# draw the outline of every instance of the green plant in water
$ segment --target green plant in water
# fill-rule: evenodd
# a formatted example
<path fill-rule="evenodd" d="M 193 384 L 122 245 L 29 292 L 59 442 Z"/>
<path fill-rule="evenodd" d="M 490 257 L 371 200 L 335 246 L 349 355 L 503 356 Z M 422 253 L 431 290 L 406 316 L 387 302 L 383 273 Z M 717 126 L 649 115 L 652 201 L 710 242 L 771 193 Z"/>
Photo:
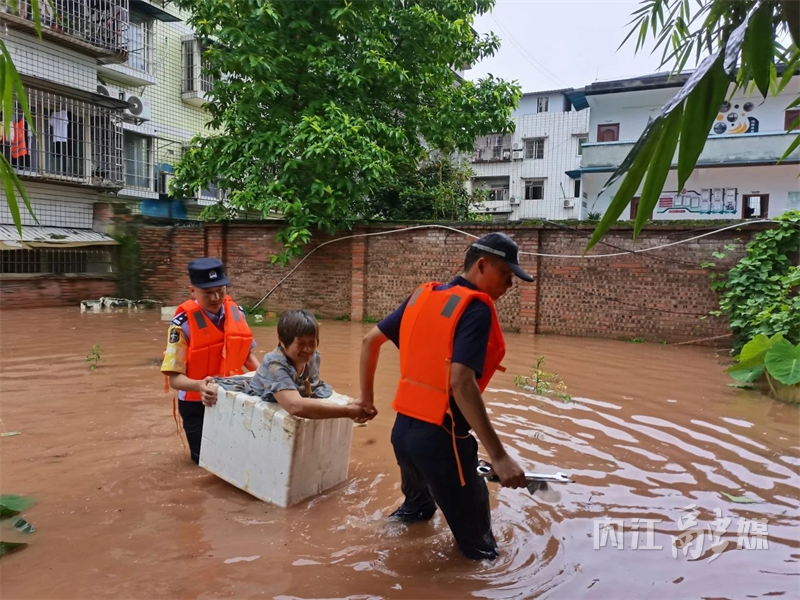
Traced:
<path fill-rule="evenodd" d="M 4 555 L 27 546 L 27 542 L 18 541 L 22 536 L 35 532 L 34 527 L 25 519 L 19 515 L 23 511 L 31 507 L 35 502 L 32 498 L 8 494 L 1 494 L 0 499 L 0 556 Z"/>
<path fill-rule="evenodd" d="M 378 323 L 379 319 L 378 318 L 367 315 L 365 315 L 362 319 L 361 323 Z"/>
<path fill-rule="evenodd" d="M 626 340 L 629 343 L 637 343 L 635 344 L 644 343 L 645 339 L 640 337 L 633 337 Z"/>
<path fill-rule="evenodd" d="M 773 397 L 780 397 L 775 381 L 784 386 L 792 386 L 797 387 L 800 382 L 800 344 L 793 344 L 784 338 L 783 334 L 778 333 L 769 338 L 763 334 L 759 334 L 746 344 L 737 358 L 737 363 L 727 369 L 733 379 L 743 383 L 755 382 L 762 379 L 766 380 Z"/>
<path fill-rule="evenodd" d="M 514 382 L 516 386 L 529 389 L 538 394 L 549 394 L 554 395 L 566 402 L 570 402 L 572 399 L 571 395 L 567 393 L 567 386 L 557 373 L 546 372 L 543 368 L 546 358 L 540 355 L 537 359 L 536 364 L 532 367 L 530 376 L 522 375 L 515 376 Z"/>
<path fill-rule="evenodd" d="M 101 349 L 99 344 L 94 344 L 92 348 L 91 353 L 85 357 L 85 361 L 88 363 L 91 370 L 95 370 L 98 366 L 98 364 L 101 359 Z"/>

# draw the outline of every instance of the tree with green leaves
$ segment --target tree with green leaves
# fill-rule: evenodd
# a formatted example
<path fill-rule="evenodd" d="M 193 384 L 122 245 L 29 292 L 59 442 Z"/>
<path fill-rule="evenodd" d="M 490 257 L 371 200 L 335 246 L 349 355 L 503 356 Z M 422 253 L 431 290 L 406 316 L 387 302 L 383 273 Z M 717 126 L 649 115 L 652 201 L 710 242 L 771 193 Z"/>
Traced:
<path fill-rule="evenodd" d="M 490 77 L 477 82 L 461 81 L 454 71 L 494 54 L 500 43 L 494 34 L 479 36 L 471 26 L 475 17 L 491 9 L 495 0 L 373 0 L 365 3 L 340 0 L 177 0 L 177 5 L 193 13 L 189 21 L 205 44 L 205 69 L 215 79 L 208 104 L 211 134 L 197 138 L 176 169 L 175 189 L 184 194 L 213 182 L 229 192 L 227 202 L 234 208 L 259 210 L 265 215 L 278 213 L 286 220 L 278 238 L 284 245 L 283 259 L 300 252 L 316 229 L 331 232 L 374 214 L 369 200 L 392 176 L 410 172 L 434 150 L 446 156 L 455 151 L 471 151 L 476 136 L 514 129 L 510 113 L 521 95 L 518 86 Z"/>
<path fill-rule="evenodd" d="M 467 185 L 473 172 L 468 163 L 464 161 L 439 158 L 435 160 L 425 162 L 405 173 L 396 173 L 381 184 L 380 188 L 372 194 L 369 204 L 370 216 L 377 219 L 384 219 L 390 221 L 427 220 L 467 221 L 475 217 L 474 209 L 481 206 L 486 196 L 486 192 L 482 190 L 468 191 Z"/>
<path fill-rule="evenodd" d="M 800 2 L 796 0 L 699 0 L 693 3 L 688 0 L 643 0 L 630 23 L 631 29 L 623 44 L 636 36 L 636 52 L 643 48 L 651 34 L 655 39 L 655 49 L 662 52 L 661 66 L 674 63 L 674 74 L 680 73 L 693 55 L 699 65 L 680 90 L 648 125 L 629 153 L 604 186 L 601 194 L 619 179 L 624 178 L 589 242 L 587 250 L 596 244 L 616 221 L 642 186 L 633 235 L 635 240 L 657 202 L 677 151 L 678 190 L 682 188 L 695 168 L 721 103 L 739 90 L 757 91 L 763 97 L 772 94 L 776 96 L 784 90 L 800 65 Z M 791 142 L 781 161 L 800 145 L 800 135 Z M 786 109 L 800 106 L 799 96 Z M 784 66 L 780 75 L 778 65 Z"/>

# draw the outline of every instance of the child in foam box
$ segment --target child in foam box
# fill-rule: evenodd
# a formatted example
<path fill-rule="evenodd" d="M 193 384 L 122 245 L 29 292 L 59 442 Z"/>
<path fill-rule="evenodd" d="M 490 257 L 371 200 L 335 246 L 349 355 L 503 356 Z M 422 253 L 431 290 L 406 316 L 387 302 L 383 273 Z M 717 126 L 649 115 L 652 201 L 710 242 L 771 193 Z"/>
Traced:
<path fill-rule="evenodd" d="M 248 394 L 259 396 L 266 401 L 276 402 L 291 415 L 310 419 L 349 418 L 360 423 L 366 422 L 375 416 L 376 410 L 357 404 L 339 405 L 325 402 L 320 399 L 331 397 L 333 389 L 320 378 L 319 327 L 312 313 L 306 310 L 291 310 L 282 313 L 277 326 L 279 344 L 274 350 L 266 355 L 249 383 Z"/>

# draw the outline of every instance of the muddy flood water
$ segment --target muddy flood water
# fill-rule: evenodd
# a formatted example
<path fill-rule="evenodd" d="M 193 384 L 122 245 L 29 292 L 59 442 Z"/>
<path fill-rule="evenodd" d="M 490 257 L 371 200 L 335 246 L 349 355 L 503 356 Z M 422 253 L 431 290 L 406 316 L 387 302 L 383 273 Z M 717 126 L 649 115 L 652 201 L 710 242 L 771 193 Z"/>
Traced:
<path fill-rule="evenodd" d="M 30 546 L 0 561 L 0 595 L 4 598 L 275 598 L 280 599 L 367 598 L 725 598 L 800 597 L 800 409 L 727 386 L 723 350 L 547 336 L 507 335 L 506 373 L 497 373 L 485 398 L 498 434 L 528 471 L 566 471 L 577 483 L 562 488 L 559 502 L 545 504 L 522 491 L 491 488 L 494 528 L 502 553 L 496 562 L 475 563 L 459 556 L 441 514 L 428 523 L 404 525 L 385 519 L 402 498 L 389 437 L 394 417 L 390 405 L 398 372 L 398 351 L 385 345 L 376 384 L 378 418 L 354 432 L 349 481 L 287 510 L 263 503 L 192 464 L 176 433 L 171 401 L 158 371 L 167 329 L 157 313 L 80 314 L 76 308 L 4 312 L 0 317 L 1 416 L 5 430 L 21 434 L 0 439 L 2 492 L 35 496 L 38 503 L 24 514 L 36 528 Z M 369 324 L 321 322 L 322 376 L 341 393 L 357 396 L 359 343 Z M 514 385 L 514 375 L 526 373 L 538 355 L 546 355 L 546 369 L 560 373 L 574 399 L 570 403 L 525 392 Z M 255 328 L 259 357 L 276 345 L 275 328 Z M 677 549 L 672 540 L 686 529 L 702 530 L 691 543 Z M 92 371 L 84 358 L 100 344 L 99 369 Z M 604 518 L 622 521 L 621 545 L 617 527 L 603 523 Z"/>

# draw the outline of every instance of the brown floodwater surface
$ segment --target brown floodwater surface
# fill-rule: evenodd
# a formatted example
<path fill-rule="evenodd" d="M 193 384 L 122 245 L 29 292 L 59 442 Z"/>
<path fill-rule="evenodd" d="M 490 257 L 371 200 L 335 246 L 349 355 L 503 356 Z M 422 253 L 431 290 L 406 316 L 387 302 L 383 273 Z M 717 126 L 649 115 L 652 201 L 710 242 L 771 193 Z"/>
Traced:
<path fill-rule="evenodd" d="M 349 481 L 287 510 L 263 503 L 192 464 L 177 434 L 170 401 L 158 369 L 164 348 L 166 325 L 155 312 L 80 314 L 77 309 L 4 311 L 0 317 L 0 413 L 5 429 L 21 435 L 0 438 L 1 492 L 35 496 L 37 503 L 24 514 L 36 528 L 30 546 L 0 560 L 0 595 L 4 598 L 352 598 L 723 598 L 800 597 L 800 409 L 727 386 L 724 350 L 548 336 L 507 335 L 506 373 L 497 373 L 485 397 L 492 421 L 510 452 L 530 471 L 570 473 L 577 483 L 559 487 L 560 501 L 545 502 L 520 491 L 491 487 L 494 530 L 502 551 L 496 562 L 473 562 L 459 556 L 441 513 L 428 523 L 404 525 L 385 518 L 402 499 L 389 435 L 395 417 L 390 405 L 398 372 L 398 352 L 384 346 L 376 384 L 378 418 L 354 431 Z M 360 342 L 369 325 L 323 321 L 321 327 L 322 376 L 341 393 L 357 396 Z M 534 394 L 514 386 L 514 375 L 527 373 L 538 355 L 546 355 L 545 369 L 560 373 L 574 399 L 570 402 Z M 275 328 L 255 328 L 259 357 L 276 343 Z M 92 371 L 85 359 L 95 343 L 100 345 L 99 367 Z M 683 531 L 695 529 L 693 542 L 672 543 Z M 618 529 L 603 519 L 621 520 L 624 533 L 615 539 Z M 745 504 L 727 498 L 721 492 L 758 501 Z M 766 536 L 751 535 L 766 526 Z"/>

